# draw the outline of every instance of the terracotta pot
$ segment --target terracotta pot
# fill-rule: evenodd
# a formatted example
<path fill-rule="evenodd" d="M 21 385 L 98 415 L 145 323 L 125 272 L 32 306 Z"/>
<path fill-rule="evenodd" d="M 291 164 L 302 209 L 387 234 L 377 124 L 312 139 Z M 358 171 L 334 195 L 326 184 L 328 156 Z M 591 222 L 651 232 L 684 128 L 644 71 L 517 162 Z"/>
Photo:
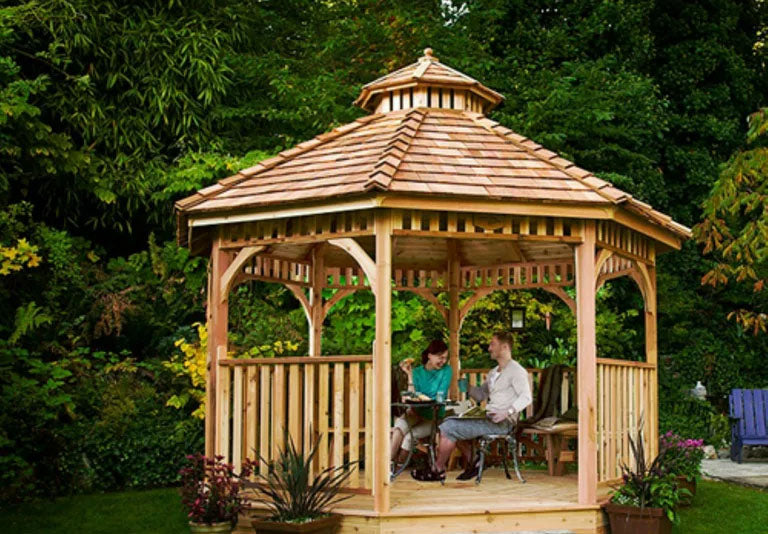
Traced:
<path fill-rule="evenodd" d="M 683 496 L 680 501 L 679 506 L 690 506 L 696 493 L 696 487 L 697 483 L 695 479 L 693 481 L 689 481 L 683 476 L 676 477 L 676 482 L 679 488 L 688 490 L 691 492 L 691 496 Z"/>
<path fill-rule="evenodd" d="M 203 523 L 199 523 L 189 522 L 191 534 L 231 534 L 232 530 L 232 523 L 228 521 L 226 522 L 214 523 L 210 525 Z"/>
<path fill-rule="evenodd" d="M 252 521 L 256 534 L 282 534 L 287 533 L 318 534 L 333 534 L 338 530 L 343 515 L 337 514 L 330 515 L 310 522 L 302 523 L 289 523 L 277 522 L 264 519 L 257 519 Z"/>
<path fill-rule="evenodd" d="M 672 525 L 662 508 L 642 508 L 606 503 L 604 507 L 609 516 L 611 530 L 611 534 L 671 534 Z"/>

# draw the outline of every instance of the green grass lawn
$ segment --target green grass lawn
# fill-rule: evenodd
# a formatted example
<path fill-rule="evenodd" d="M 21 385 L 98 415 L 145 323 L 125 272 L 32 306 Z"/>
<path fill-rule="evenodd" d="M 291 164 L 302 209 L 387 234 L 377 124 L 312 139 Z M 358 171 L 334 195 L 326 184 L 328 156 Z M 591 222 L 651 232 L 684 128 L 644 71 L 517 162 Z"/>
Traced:
<path fill-rule="evenodd" d="M 143 491 L 84 495 L 58 499 L 54 501 L 42 501 L 0 509 L 0 531 L 4 534 L 189 534 L 189 529 L 185 516 L 181 508 L 178 489 L 158 489 Z"/>
<path fill-rule="evenodd" d="M 0 510 L 0 531 L 4 534 L 187 534 L 189 530 L 180 507 L 179 497 L 176 489 L 161 489 L 156 490 L 86 495 L 20 505 Z M 718 482 L 701 481 L 692 507 L 681 510 L 681 523 L 672 531 L 676 534 L 768 534 L 768 492 Z"/>
<path fill-rule="evenodd" d="M 768 492 L 721 482 L 709 481 L 700 481 L 691 507 L 680 509 L 681 522 L 673 530 L 673 534 L 768 534 Z"/>

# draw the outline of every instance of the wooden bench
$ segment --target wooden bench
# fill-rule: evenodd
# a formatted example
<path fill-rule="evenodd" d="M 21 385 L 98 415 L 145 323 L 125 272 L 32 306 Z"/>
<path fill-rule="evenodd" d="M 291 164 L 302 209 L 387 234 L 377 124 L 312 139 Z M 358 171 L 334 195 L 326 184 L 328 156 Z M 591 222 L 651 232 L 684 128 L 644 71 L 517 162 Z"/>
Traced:
<path fill-rule="evenodd" d="M 730 415 L 732 426 L 731 460 L 742 464 L 744 445 L 768 445 L 768 389 L 733 389 L 729 397 Z"/>
<path fill-rule="evenodd" d="M 525 449 L 524 453 L 518 455 L 520 459 L 531 461 L 546 460 L 549 476 L 561 476 L 565 474 L 565 464 L 576 462 L 576 450 L 569 447 L 569 443 L 576 440 L 578 433 L 577 424 L 557 426 L 551 429 L 528 428 L 522 429 L 522 435 L 518 441 Z M 533 438 L 538 435 L 538 441 Z"/>
<path fill-rule="evenodd" d="M 546 461 L 549 475 L 554 476 L 560 476 L 564 474 L 566 465 L 577 461 L 576 454 L 576 447 L 571 448 L 578 435 L 577 424 L 560 424 L 550 429 L 531 427 L 523 429 L 518 437 L 519 459 L 526 461 Z M 560 413 L 564 413 L 575 404 L 576 395 L 575 380 L 576 374 L 574 368 L 564 369 L 560 394 Z M 488 369 L 467 369 L 461 371 L 460 376 L 468 376 L 470 385 L 480 385 L 487 377 Z M 535 368 L 527 369 L 534 400 L 543 370 Z M 534 416 L 534 407 L 532 403 L 526 409 L 520 420 Z M 502 453 L 500 449 L 493 452 L 489 457 L 491 461 L 500 459 Z"/>

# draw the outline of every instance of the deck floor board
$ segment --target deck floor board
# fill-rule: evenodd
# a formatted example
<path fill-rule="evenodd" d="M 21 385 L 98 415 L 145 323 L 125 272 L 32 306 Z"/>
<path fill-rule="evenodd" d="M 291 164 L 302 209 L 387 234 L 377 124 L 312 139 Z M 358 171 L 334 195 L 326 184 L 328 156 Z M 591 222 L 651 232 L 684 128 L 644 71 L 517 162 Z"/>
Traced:
<path fill-rule="evenodd" d="M 391 505 L 389 515 L 417 515 L 468 512 L 466 513 L 513 511 L 577 507 L 578 497 L 577 477 L 576 473 L 558 477 L 549 476 L 545 471 L 522 471 L 527 483 L 521 483 L 513 476 L 513 480 L 507 480 L 502 469 L 490 469 L 485 472 L 482 483 L 478 485 L 473 481 L 455 481 L 458 472 L 450 472 L 445 485 L 434 482 L 421 482 L 413 480 L 407 472 L 400 475 L 392 484 L 390 492 Z M 372 497 L 365 495 L 356 495 L 339 506 L 338 511 L 342 513 L 358 514 L 372 510 Z"/>

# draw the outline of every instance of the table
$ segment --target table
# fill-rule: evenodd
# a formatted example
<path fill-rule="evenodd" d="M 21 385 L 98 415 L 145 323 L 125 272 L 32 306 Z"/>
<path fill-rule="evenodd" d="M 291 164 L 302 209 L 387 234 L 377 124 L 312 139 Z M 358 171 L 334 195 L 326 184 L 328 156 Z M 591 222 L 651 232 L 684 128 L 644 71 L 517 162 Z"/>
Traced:
<path fill-rule="evenodd" d="M 438 414 L 441 407 L 456 406 L 457 404 L 450 400 L 441 402 L 433 401 L 415 402 L 393 402 L 390 406 L 404 408 L 431 408 L 433 412 L 432 422 L 428 445 L 429 461 L 431 466 L 434 466 L 436 460 L 435 445 L 435 438 L 438 426 Z M 404 471 L 409 465 L 416 447 L 417 442 L 413 437 L 411 428 L 408 429 L 411 436 L 411 447 L 405 460 L 399 468 L 391 470 L 390 480 L 392 481 Z"/>

